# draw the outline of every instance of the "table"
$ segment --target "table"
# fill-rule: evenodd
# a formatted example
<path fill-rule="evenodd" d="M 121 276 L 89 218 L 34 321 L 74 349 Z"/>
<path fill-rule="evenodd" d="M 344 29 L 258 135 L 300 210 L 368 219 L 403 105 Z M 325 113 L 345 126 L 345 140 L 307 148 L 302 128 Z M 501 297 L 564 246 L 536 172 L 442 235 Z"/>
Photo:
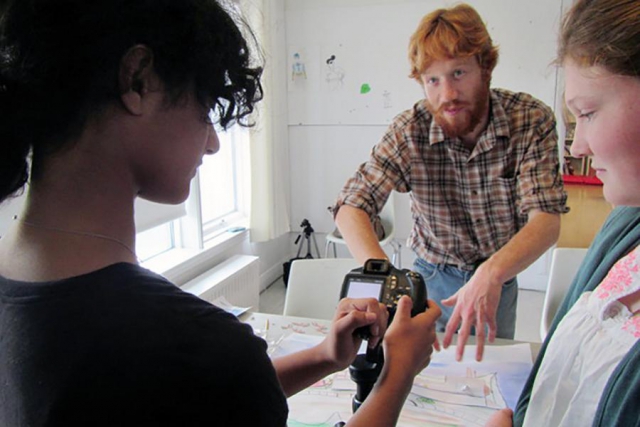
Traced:
<path fill-rule="evenodd" d="M 328 331 L 332 321 L 321 319 L 313 319 L 301 317 L 286 316 L 264 313 L 247 312 L 240 316 L 240 320 L 251 325 L 256 333 L 268 342 L 272 348 L 290 333 L 296 333 L 312 335 L 325 335 Z M 525 344 L 529 345 L 531 352 L 531 358 L 534 362 L 541 348 L 541 343 L 533 342 L 527 342 L 496 338 L 494 342 L 488 345 L 494 345 L 501 346 L 519 344 Z M 468 340 L 469 345 L 475 345 L 475 337 L 471 336 Z M 442 341 L 444 334 L 438 333 L 439 340 Z M 457 341 L 454 335 L 454 340 L 451 346 L 454 347 Z"/>
<path fill-rule="evenodd" d="M 406 402 L 397 425 L 401 427 L 450 425 L 481 426 L 496 409 L 508 405 L 512 408 L 541 345 L 536 343 L 525 343 L 497 338 L 494 343 L 485 347 L 485 362 L 480 363 L 470 360 L 459 363 L 447 358 L 453 356 L 455 345 L 451 346 L 446 352 L 434 353 L 430 366 L 417 377 L 412 392 Z M 356 389 L 346 370 L 330 376 L 288 399 L 290 411 L 288 427 L 301 427 L 310 425 L 332 427 L 339 421 L 348 419 L 351 414 L 351 397 Z M 269 345 L 268 353 L 273 357 L 299 350 L 305 345 L 310 346 L 320 341 L 329 329 L 331 322 L 326 320 L 258 313 L 247 313 L 240 319 L 252 326 L 256 334 L 264 338 Z M 476 352 L 469 347 L 465 352 L 466 359 L 472 359 Z M 456 391 L 461 390 L 476 390 L 480 393 L 461 394 Z"/>

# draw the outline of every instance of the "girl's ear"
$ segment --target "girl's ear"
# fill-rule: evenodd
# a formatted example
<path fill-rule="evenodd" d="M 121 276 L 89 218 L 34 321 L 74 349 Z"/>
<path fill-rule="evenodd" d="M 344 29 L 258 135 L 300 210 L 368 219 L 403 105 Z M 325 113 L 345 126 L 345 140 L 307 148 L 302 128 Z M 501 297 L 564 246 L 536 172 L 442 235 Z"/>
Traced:
<path fill-rule="evenodd" d="M 128 50 L 121 59 L 119 74 L 119 81 L 120 97 L 123 105 L 132 115 L 140 115 L 144 112 L 143 105 L 144 97 L 151 89 L 154 84 L 158 79 L 153 67 L 153 53 L 146 45 L 135 45 Z"/>

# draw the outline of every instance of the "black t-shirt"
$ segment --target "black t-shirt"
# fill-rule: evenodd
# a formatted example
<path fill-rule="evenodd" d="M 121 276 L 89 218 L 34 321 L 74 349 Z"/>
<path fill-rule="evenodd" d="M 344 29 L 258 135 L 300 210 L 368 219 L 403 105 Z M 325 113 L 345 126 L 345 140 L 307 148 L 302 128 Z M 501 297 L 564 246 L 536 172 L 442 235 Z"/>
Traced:
<path fill-rule="evenodd" d="M 85 275 L 54 282 L 33 283 L 13 281 L 0 277 L 0 426 L 155 426 L 164 425 L 187 426 L 285 426 L 288 412 L 286 400 L 266 351 L 266 343 L 253 335 L 251 328 L 224 311 L 180 290 L 162 277 L 132 264 L 119 263 Z"/>

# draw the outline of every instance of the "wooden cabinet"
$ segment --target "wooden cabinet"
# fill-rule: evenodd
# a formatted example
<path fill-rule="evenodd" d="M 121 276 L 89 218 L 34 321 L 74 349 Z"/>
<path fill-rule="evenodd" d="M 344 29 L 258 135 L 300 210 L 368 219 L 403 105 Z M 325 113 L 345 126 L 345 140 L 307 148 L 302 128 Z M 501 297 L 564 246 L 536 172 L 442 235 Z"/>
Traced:
<path fill-rule="evenodd" d="M 561 226 L 560 235 L 557 244 L 558 247 L 579 247 L 584 248 L 588 247 L 605 220 L 613 208 L 606 200 L 603 195 L 603 188 L 599 185 L 592 185 L 570 184 L 565 186 L 565 190 L 568 195 L 567 204 L 571 210 L 568 213 L 561 216 Z"/>

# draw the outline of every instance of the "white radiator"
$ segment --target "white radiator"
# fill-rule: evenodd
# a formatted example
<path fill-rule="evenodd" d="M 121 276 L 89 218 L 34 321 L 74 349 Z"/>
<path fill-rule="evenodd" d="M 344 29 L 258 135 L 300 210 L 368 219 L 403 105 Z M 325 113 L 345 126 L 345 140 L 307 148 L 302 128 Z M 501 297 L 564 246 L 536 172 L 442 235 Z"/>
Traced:
<path fill-rule="evenodd" d="M 184 284 L 181 289 L 197 296 L 209 302 L 213 302 L 216 298 L 223 297 L 232 304 L 241 307 L 252 307 L 254 311 L 258 311 L 259 297 L 259 258 L 255 256 L 243 255 L 235 255 L 199 276 Z"/>

